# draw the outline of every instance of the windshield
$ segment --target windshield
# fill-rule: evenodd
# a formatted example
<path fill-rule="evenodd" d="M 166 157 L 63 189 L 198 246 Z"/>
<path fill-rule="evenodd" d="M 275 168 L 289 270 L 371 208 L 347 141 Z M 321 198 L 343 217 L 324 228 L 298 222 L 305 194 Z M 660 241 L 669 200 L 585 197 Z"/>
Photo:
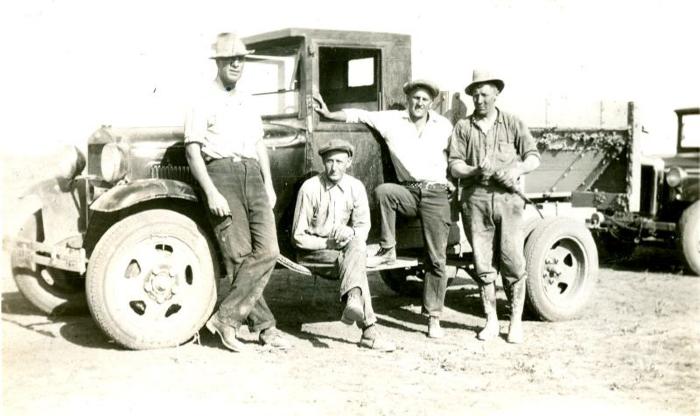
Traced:
<path fill-rule="evenodd" d="M 299 82 L 300 76 L 299 63 L 300 41 L 292 44 L 260 48 L 252 44 L 255 54 L 246 56 L 246 76 L 239 81 L 241 89 L 251 94 L 260 114 L 264 115 L 297 115 L 299 111 Z"/>
<path fill-rule="evenodd" d="M 691 115 L 684 115 L 682 118 L 682 133 L 679 146 L 681 148 L 696 148 L 700 147 L 700 114 L 693 114 Z"/>

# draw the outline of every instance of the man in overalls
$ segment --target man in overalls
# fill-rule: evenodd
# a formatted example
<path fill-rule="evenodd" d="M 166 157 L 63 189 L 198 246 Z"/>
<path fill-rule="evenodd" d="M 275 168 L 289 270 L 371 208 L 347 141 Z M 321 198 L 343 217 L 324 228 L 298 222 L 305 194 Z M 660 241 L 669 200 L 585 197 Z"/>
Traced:
<path fill-rule="evenodd" d="M 519 186 L 519 177 L 537 168 L 540 163 L 540 156 L 529 130 L 522 121 L 496 107 L 497 97 L 504 87 L 504 81 L 483 71 L 474 70 L 473 82 L 466 87 L 465 92 L 472 96 L 475 107 L 474 113 L 456 124 L 450 142 L 448 157 L 450 170 L 453 177 L 461 179 L 462 193 L 461 205 L 463 225 L 473 251 L 480 293 L 487 321 L 485 327 L 478 335 L 479 340 L 487 340 L 499 336 L 499 326 L 496 310 L 496 294 L 495 281 L 500 268 L 505 290 L 510 290 L 511 316 L 507 342 L 514 343 L 523 343 L 522 314 L 526 291 L 526 268 L 523 247 L 522 219 L 524 207 L 524 201 L 509 189 Z"/>

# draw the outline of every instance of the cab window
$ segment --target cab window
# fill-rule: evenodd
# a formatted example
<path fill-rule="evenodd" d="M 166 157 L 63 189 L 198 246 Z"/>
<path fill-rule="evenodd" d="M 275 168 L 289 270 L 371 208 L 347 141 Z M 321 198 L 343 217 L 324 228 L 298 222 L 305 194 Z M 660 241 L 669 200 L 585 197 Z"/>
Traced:
<path fill-rule="evenodd" d="M 363 49 L 336 47 L 319 47 L 319 91 L 327 104 L 330 110 L 334 111 L 349 107 L 370 110 L 380 110 L 380 51 L 376 49 Z"/>
<path fill-rule="evenodd" d="M 692 115 L 685 115 L 682 119 L 682 127 L 680 141 L 680 148 L 696 148 L 700 147 L 700 115 L 694 114 Z"/>
<path fill-rule="evenodd" d="M 301 42 L 297 39 L 290 42 L 268 46 L 262 45 L 251 45 L 256 53 L 246 56 L 246 70 L 247 76 L 243 76 L 239 82 L 240 88 L 252 95 L 255 105 L 262 116 L 299 116 L 299 94 L 301 74 L 300 59 Z"/>

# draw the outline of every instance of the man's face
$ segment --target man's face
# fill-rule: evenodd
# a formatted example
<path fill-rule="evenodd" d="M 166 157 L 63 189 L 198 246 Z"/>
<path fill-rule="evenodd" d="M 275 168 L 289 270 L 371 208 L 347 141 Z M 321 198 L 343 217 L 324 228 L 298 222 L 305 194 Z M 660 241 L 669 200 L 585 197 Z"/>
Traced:
<path fill-rule="evenodd" d="M 407 95 L 408 101 L 409 111 L 410 117 L 414 120 L 422 118 L 426 116 L 428 111 L 432 107 L 433 101 L 431 96 L 428 91 L 423 88 L 415 88 L 411 93 Z"/>
<path fill-rule="evenodd" d="M 485 116 L 495 109 L 495 105 L 499 90 L 494 86 L 490 84 L 482 84 L 473 89 L 472 93 L 472 97 L 475 107 L 475 113 L 480 116 Z"/>
<path fill-rule="evenodd" d="M 326 176 L 331 182 L 336 183 L 341 180 L 347 169 L 351 166 L 352 158 L 344 151 L 338 150 L 336 151 L 331 151 L 325 154 L 323 158 L 324 167 Z"/>
<path fill-rule="evenodd" d="M 244 65 L 244 56 L 234 56 L 236 57 L 221 58 L 217 58 L 216 62 L 218 69 L 218 75 L 224 85 L 230 86 L 234 86 L 240 78 L 242 74 Z"/>

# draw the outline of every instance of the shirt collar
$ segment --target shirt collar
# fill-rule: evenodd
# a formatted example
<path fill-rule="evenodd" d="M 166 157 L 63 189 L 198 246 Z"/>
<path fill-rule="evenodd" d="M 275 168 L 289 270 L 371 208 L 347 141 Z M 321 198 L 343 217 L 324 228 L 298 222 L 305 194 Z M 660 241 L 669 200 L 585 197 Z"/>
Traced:
<path fill-rule="evenodd" d="M 233 88 L 229 90 L 223 85 L 223 83 L 219 77 L 217 76 L 214 81 L 215 88 L 219 91 L 229 94 L 235 94 L 237 89 Z"/>
<path fill-rule="evenodd" d="M 321 182 L 323 187 L 325 191 L 329 191 L 331 189 L 336 186 L 344 193 L 347 188 L 347 174 L 344 174 L 342 178 L 336 183 L 331 182 L 327 177 L 325 173 L 321 173 Z"/>
<path fill-rule="evenodd" d="M 496 106 L 495 108 L 497 112 L 497 116 L 495 122 L 495 124 L 503 124 L 504 122 L 504 116 L 501 110 Z M 473 113 L 468 117 L 471 123 L 475 125 L 475 120 L 474 113 Z"/>

